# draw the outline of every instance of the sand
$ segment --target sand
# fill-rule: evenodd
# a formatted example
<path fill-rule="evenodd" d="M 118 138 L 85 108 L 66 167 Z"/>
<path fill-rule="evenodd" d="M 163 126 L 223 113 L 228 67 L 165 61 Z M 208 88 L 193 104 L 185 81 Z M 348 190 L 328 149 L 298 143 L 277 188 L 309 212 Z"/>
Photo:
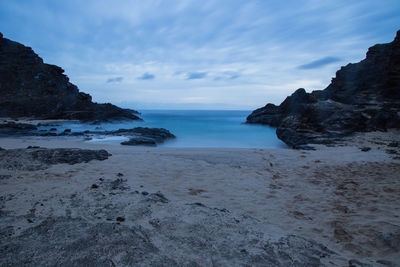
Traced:
<path fill-rule="evenodd" d="M 0 170 L 1 215 L 0 224 L 1 233 L 15 246 L 36 246 L 37 232 L 44 227 L 69 229 L 72 233 L 77 225 L 87 233 L 95 231 L 88 224 L 106 231 L 110 225 L 118 225 L 120 235 L 127 235 L 127 229 L 136 229 L 135 236 L 146 237 L 151 247 L 136 256 L 139 265 L 198 265 L 202 266 L 223 265 L 269 265 L 273 266 L 298 265 L 312 265 L 343 266 L 367 264 L 374 266 L 400 266 L 400 148 L 391 143 L 400 139 L 398 132 L 360 134 L 333 147 L 318 145 L 315 151 L 306 151 L 286 149 L 212 149 L 133 147 L 105 144 L 94 144 L 71 138 L 0 138 L 0 147 L 8 149 L 26 147 L 30 145 L 52 148 L 106 149 L 112 156 L 104 161 L 92 161 L 73 165 L 59 164 L 38 171 Z M 109 266 L 135 262 L 125 254 L 118 252 L 104 258 L 96 264 Z M 294 243 L 313 249 L 304 254 L 298 248 L 291 250 Z M 267 245 L 274 251 L 276 259 L 267 259 Z M 9 258 L 1 263 L 11 262 L 12 252 L 3 249 Z M 52 259 L 64 254 L 56 251 Z M 309 261 L 314 255 L 319 261 Z M 277 243 L 289 245 L 286 249 Z M 83 255 L 86 260 L 90 263 L 90 257 Z M 65 260 L 59 262 L 77 264 Z M 28 231 L 36 227 L 36 232 Z"/>

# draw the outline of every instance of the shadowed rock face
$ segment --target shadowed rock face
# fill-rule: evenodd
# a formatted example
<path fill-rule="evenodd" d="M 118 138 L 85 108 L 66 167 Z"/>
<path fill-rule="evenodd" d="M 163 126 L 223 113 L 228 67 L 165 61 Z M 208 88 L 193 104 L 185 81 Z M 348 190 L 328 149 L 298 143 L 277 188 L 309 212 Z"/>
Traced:
<path fill-rule="evenodd" d="M 279 106 L 268 104 L 264 107 L 253 111 L 247 118 L 247 123 L 263 124 L 278 127 L 276 132 L 278 137 L 290 146 L 296 148 L 309 143 L 331 143 L 338 139 L 356 132 L 371 131 L 385 131 L 391 128 L 400 128 L 400 30 L 392 43 L 384 44 L 379 44 L 369 48 L 365 59 L 355 64 L 349 64 L 338 71 L 329 86 L 325 89 L 308 93 L 302 88 L 297 90 L 283 101 Z"/>
<path fill-rule="evenodd" d="M 63 74 L 64 70 L 57 66 L 43 63 L 43 61 L 31 48 L 4 38 L 0 33 L 0 117 L 28 117 L 42 119 L 70 119 L 88 121 L 100 120 L 100 121 L 121 119 L 140 120 L 138 116 L 134 115 L 135 111 L 127 109 L 122 109 L 111 104 L 101 104 L 93 103 L 90 95 L 80 92 L 76 86 L 69 82 L 69 78 Z"/>

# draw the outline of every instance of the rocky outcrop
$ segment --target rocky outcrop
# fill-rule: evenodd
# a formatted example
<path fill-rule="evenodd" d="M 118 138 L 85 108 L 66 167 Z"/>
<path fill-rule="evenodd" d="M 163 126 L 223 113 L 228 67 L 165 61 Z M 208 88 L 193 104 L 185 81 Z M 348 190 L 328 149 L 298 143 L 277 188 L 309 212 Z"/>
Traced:
<path fill-rule="evenodd" d="M 36 147 L 29 147 L 26 149 L 18 149 L 0 150 L 0 169 L 11 170 L 11 171 L 18 170 L 26 170 L 30 171 L 46 169 L 51 165 L 64 163 L 69 164 L 86 163 L 92 160 L 106 160 L 111 155 L 105 150 L 98 150 L 76 149 L 63 148 L 51 149 Z"/>
<path fill-rule="evenodd" d="M 77 132 L 67 129 L 61 132 L 57 133 L 56 128 L 44 129 L 40 129 L 41 124 L 36 125 L 25 123 L 17 123 L 12 121 L 8 121 L 0 124 L 0 136 L 66 136 L 83 136 L 87 138 L 91 138 L 95 136 L 124 136 L 130 138 L 129 140 L 121 143 L 123 145 L 144 145 L 155 146 L 164 142 L 169 139 L 173 139 L 177 137 L 165 128 L 159 128 L 137 127 L 129 129 L 120 129 L 112 131 L 97 130 L 93 131 L 88 130 Z"/>
<path fill-rule="evenodd" d="M 132 136 L 129 141 L 122 142 L 121 145 L 142 145 L 155 146 L 169 139 L 173 139 L 176 137 L 166 129 L 160 128 L 154 128 L 138 127 L 129 130 L 121 129 L 113 132 L 113 135 L 119 135 Z"/>
<path fill-rule="evenodd" d="M 283 101 L 279 106 L 268 104 L 264 107 L 253 111 L 247 118 L 247 123 L 263 124 L 277 127 L 277 136 L 292 148 L 301 148 L 304 144 L 317 143 L 332 143 L 341 138 L 357 132 L 374 131 L 385 131 L 391 128 L 400 128 L 400 32 L 399 30 L 393 42 L 386 44 L 379 44 L 369 48 L 365 59 L 355 64 L 349 64 L 338 71 L 329 86 L 325 89 L 308 93 L 302 88 L 297 90 Z"/>
<path fill-rule="evenodd" d="M 57 66 L 43 63 L 43 61 L 31 48 L 5 38 L 0 33 L 0 117 L 10 117 L 14 118 L 27 117 L 41 119 L 67 119 L 87 121 L 95 121 L 120 120 L 124 119 L 135 120 L 139 120 L 136 111 L 127 109 L 120 108 L 111 104 L 98 104 L 93 102 L 90 95 L 79 91 L 75 85 L 69 82 L 69 78 L 63 74 L 64 70 Z"/>
<path fill-rule="evenodd" d="M 0 136 L 3 135 L 26 135 L 33 134 L 38 130 L 36 126 L 32 124 L 24 123 L 7 122 L 3 123 L 0 123 Z"/>
<path fill-rule="evenodd" d="M 156 146 L 157 143 L 156 142 L 154 139 L 145 137 L 133 137 L 126 141 L 119 143 L 122 145 L 136 146 L 139 145 L 152 146 Z"/>

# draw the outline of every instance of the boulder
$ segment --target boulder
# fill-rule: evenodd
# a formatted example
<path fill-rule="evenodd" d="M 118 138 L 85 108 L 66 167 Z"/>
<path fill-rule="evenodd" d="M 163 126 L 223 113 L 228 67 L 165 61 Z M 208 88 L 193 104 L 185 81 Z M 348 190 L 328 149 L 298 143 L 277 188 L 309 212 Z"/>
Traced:
<path fill-rule="evenodd" d="M 165 129 L 161 128 L 155 128 L 138 127 L 131 129 L 118 129 L 120 130 L 109 132 L 113 135 L 132 136 L 129 141 L 125 141 L 120 144 L 124 145 L 143 145 L 154 146 L 157 144 L 162 143 L 166 140 L 175 138 L 175 136 Z"/>
<path fill-rule="evenodd" d="M 166 129 L 162 128 L 157 128 L 139 127 L 135 127 L 137 128 L 127 129 L 121 129 L 114 131 L 109 131 L 105 133 L 108 134 L 112 135 L 131 136 L 142 136 L 148 138 L 154 139 L 157 142 L 162 142 L 167 139 L 174 138 L 176 137 Z"/>
<path fill-rule="evenodd" d="M 153 138 L 143 137 L 132 137 L 134 138 L 130 138 L 129 141 L 127 141 L 121 142 L 121 145 L 128 145 L 132 146 L 139 145 L 156 146 L 156 142 Z"/>

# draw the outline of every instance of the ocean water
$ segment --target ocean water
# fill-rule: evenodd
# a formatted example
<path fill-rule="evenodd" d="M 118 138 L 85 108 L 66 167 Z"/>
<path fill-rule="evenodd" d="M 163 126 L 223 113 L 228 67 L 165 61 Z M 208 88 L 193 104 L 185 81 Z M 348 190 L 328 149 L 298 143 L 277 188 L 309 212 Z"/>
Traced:
<path fill-rule="evenodd" d="M 286 147 L 286 145 L 276 137 L 275 128 L 267 126 L 244 124 L 246 118 L 252 111 L 221 110 L 141 110 L 141 117 L 145 121 L 141 122 L 134 121 L 126 122 L 103 123 L 95 125 L 91 124 L 69 123 L 63 123 L 57 127 L 58 131 L 62 131 L 68 128 L 73 131 L 96 130 L 115 130 L 120 128 L 149 127 L 166 128 L 178 138 L 167 141 L 159 147 L 202 148 L 279 148 Z M 125 137 L 98 137 L 88 142 L 118 143 L 128 139 Z"/>

